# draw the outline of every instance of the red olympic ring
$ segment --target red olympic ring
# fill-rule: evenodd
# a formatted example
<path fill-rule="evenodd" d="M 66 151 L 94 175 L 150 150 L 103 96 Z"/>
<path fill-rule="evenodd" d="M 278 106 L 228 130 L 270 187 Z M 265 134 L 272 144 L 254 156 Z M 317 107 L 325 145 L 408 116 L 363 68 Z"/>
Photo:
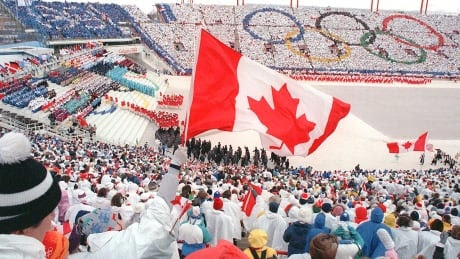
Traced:
<path fill-rule="evenodd" d="M 444 46 L 444 37 L 432 27 L 428 24 L 423 21 L 411 16 L 407 15 L 399 14 L 395 14 L 397 15 L 392 15 L 385 18 L 382 22 L 382 31 L 387 31 L 388 27 L 388 25 L 392 20 L 397 19 L 406 19 L 414 21 L 421 25 L 425 27 L 429 30 L 430 34 L 434 34 L 437 38 L 438 39 L 438 43 L 434 45 L 428 45 L 426 46 L 415 44 L 401 38 L 395 38 L 395 40 L 403 44 L 405 44 L 414 47 L 418 47 L 435 51 L 437 51 L 439 47 Z"/>

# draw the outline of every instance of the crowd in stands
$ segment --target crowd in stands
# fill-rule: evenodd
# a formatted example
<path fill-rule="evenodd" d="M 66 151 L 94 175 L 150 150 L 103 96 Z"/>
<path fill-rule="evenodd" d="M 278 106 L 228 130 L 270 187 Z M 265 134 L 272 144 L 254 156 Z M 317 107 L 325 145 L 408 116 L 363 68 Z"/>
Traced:
<path fill-rule="evenodd" d="M 179 74 L 191 74 L 191 68 L 185 68 L 184 65 L 177 61 L 175 57 L 170 54 L 166 48 L 169 46 L 160 45 L 153 37 L 153 33 L 155 33 L 155 26 L 159 25 L 151 22 L 146 22 L 152 20 L 137 7 L 131 6 L 126 9 L 132 16 L 132 25 L 134 29 L 140 36 L 143 41 L 149 48 L 153 50 L 162 58 Z"/>
<path fill-rule="evenodd" d="M 71 67 L 69 68 L 62 68 L 58 70 L 51 71 L 49 74 L 49 80 L 54 83 L 59 85 L 66 86 L 70 84 L 75 78 L 76 76 L 82 72 L 79 69 Z"/>
<path fill-rule="evenodd" d="M 137 74 L 145 75 L 147 71 L 146 72 L 146 68 L 128 59 L 125 59 L 120 62 L 116 63 L 121 67 L 124 67 L 133 72 Z"/>
<path fill-rule="evenodd" d="M 295 80 L 313 81 L 336 82 L 343 82 L 366 83 L 391 84 L 397 83 L 412 84 L 428 84 L 432 82 L 431 78 L 418 77 L 398 76 L 381 76 L 360 74 L 354 75 L 324 75 L 320 74 L 316 75 L 314 74 L 310 74 L 298 75 L 294 74 L 290 76 Z"/>
<path fill-rule="evenodd" d="M 34 29 L 49 40 L 66 39 L 72 39 L 115 38 L 131 37 L 130 32 L 117 24 L 120 22 L 127 22 L 130 20 L 129 15 L 121 6 L 114 4 L 86 3 L 66 2 L 56 2 L 32 1 L 29 6 L 17 6 L 17 1 L 5 0 L 3 2 L 13 13 L 18 15 L 17 19 L 27 28 Z"/>
<path fill-rule="evenodd" d="M 103 96 L 109 91 L 115 88 L 119 87 L 119 85 L 103 76 L 89 72 L 83 72 L 78 75 L 78 80 L 74 78 L 74 83 L 68 86 L 71 88 L 61 95 L 47 105 L 43 108 L 50 109 L 56 121 L 62 121 L 73 114 L 79 114 L 79 116 L 87 115 L 91 110 L 99 105 L 101 96 Z"/>
<path fill-rule="evenodd" d="M 182 95 L 178 94 L 174 94 L 168 95 L 170 94 L 163 94 L 165 95 L 161 95 L 161 100 L 158 101 L 158 105 L 161 106 L 175 107 L 179 107 L 182 106 L 184 98 Z"/>
<path fill-rule="evenodd" d="M 165 23 L 152 23 L 146 15 L 132 7 L 128 10 L 145 35 L 155 47 L 150 46 L 178 71 L 182 73 L 193 66 L 193 54 L 196 47 L 198 31 L 205 23 L 207 29 L 227 45 L 234 46 L 236 37 L 239 42 L 238 50 L 243 54 L 265 65 L 281 71 L 294 71 L 305 67 L 327 73 L 342 72 L 369 74 L 415 75 L 425 77 L 433 77 L 456 78 L 459 73 L 457 52 L 458 48 L 458 16 L 436 15 L 423 16 L 415 13 L 405 14 L 395 14 L 389 11 L 383 11 L 377 14 L 362 10 L 353 10 L 311 7 L 302 7 L 295 9 L 280 6 L 272 7 L 264 7 L 255 5 L 245 6 L 217 6 L 177 4 L 170 5 L 176 20 Z M 162 5 L 159 9 L 161 14 L 170 13 Z"/>
<path fill-rule="evenodd" d="M 21 89 L 9 95 L 2 98 L 2 102 L 15 106 L 18 108 L 23 108 L 29 105 L 30 102 L 35 98 L 44 96 L 48 91 L 48 90 L 45 86 L 39 85 L 41 86 L 32 87 L 22 86 Z"/>
<path fill-rule="evenodd" d="M 168 23 L 173 22 L 177 20 L 169 4 L 157 4 L 155 5 L 158 11 L 161 15 L 163 17 L 163 21 L 166 23 Z"/>
<path fill-rule="evenodd" d="M 48 65 L 48 63 L 53 57 L 48 55 L 36 56 L 38 57 L 30 56 L 25 56 L 22 58 L 17 60 L 13 60 L 0 65 L 0 78 L 6 78 L 6 77 L 18 74 L 21 72 L 24 74 L 28 74 L 33 72 L 38 69 L 43 65 Z"/>
<path fill-rule="evenodd" d="M 105 101 L 113 103 L 119 105 L 120 108 L 127 109 L 134 113 L 147 118 L 153 122 L 159 127 L 164 128 L 175 127 L 179 126 L 180 121 L 179 120 L 179 116 L 177 113 L 159 110 L 153 110 L 146 106 L 145 107 L 136 103 L 132 103 L 118 98 L 113 96 L 105 95 Z"/>
<path fill-rule="evenodd" d="M 147 254 L 179 259 L 179 253 L 186 258 L 200 258 L 210 252 L 216 258 L 238 254 L 239 258 L 259 258 L 263 253 L 278 256 L 286 255 L 290 258 L 351 258 L 355 257 L 420 258 L 457 258 L 460 252 L 460 218 L 458 213 L 460 194 L 460 170 L 443 168 L 426 170 L 368 170 L 357 167 L 351 170 L 317 171 L 310 168 L 279 167 L 275 169 L 272 164 L 255 166 L 252 155 L 248 164 L 219 161 L 210 156 L 208 162 L 193 158 L 195 153 L 228 150 L 232 147 L 218 145 L 213 147 L 209 141 L 189 140 L 187 150 L 166 147 L 167 151 L 147 146 L 121 146 L 81 141 L 67 142 L 45 135 L 30 135 L 33 157 L 57 178 L 61 194 L 53 218 L 54 230 L 45 235 L 56 235 L 69 244 L 54 253 L 71 253 L 70 258 L 95 258 L 101 255 L 113 255 L 115 246 L 117 253 L 130 254 L 137 258 Z M 168 141 L 177 137 L 181 129 L 168 128 L 157 132 L 157 136 Z M 249 247 L 243 252 L 235 246 L 243 238 L 242 233 L 248 236 Z M 164 199 L 164 186 L 169 190 L 169 199 Z M 146 230 L 155 232 L 156 236 L 144 236 Z M 168 239 L 158 237 L 169 233 L 174 234 Z M 143 238 L 126 238 L 132 235 Z M 57 247 L 45 242 L 45 246 Z M 174 163 L 181 164 L 176 170 Z"/>
<path fill-rule="evenodd" d="M 129 78 L 126 76 L 129 72 L 127 68 L 123 67 L 115 66 L 113 69 L 109 70 L 106 74 L 106 76 L 119 83 L 133 90 L 135 90 L 150 96 L 155 96 L 155 90 L 156 90 L 155 86 L 154 86 L 140 82 L 137 80 L 133 80 Z"/>
<path fill-rule="evenodd" d="M 459 17 L 435 14 L 424 16 L 415 13 L 405 14 L 382 11 L 377 14 L 362 10 L 354 10 L 312 7 L 302 7 L 295 9 L 280 6 L 268 7 L 254 5 L 244 6 L 216 6 L 181 4 L 157 4 L 156 9 L 162 18 L 162 22 L 155 22 L 135 6 L 122 7 L 115 4 L 60 2 L 46 2 L 34 1 L 29 7 L 19 6 L 17 14 L 26 28 L 33 28 L 50 39 L 69 38 L 73 39 L 86 38 L 111 38 L 130 37 L 130 28 L 119 26 L 119 23 L 127 23 L 140 36 L 144 43 L 161 57 L 179 74 L 191 74 L 199 29 L 204 25 L 213 34 L 225 43 L 252 59 L 280 71 L 295 71 L 306 68 L 327 73 L 340 73 L 344 72 L 380 75 L 384 74 L 401 75 L 414 75 L 425 77 L 457 78 L 459 74 L 458 59 L 458 45 L 460 38 L 457 26 Z M 16 1 L 4 0 L 3 3 L 11 10 L 16 10 Z"/>
<path fill-rule="evenodd" d="M 153 120 L 154 120 L 159 127 L 167 128 L 170 127 L 175 127 L 179 126 L 179 117 L 177 113 L 175 113 L 164 111 L 158 110 L 160 111 L 155 111 L 149 112 L 148 116 Z"/>
<path fill-rule="evenodd" d="M 32 75 L 29 75 L 27 76 L 16 79 L 16 77 L 9 81 L 4 81 L 0 82 L 0 93 L 2 98 L 6 95 L 13 93 L 21 89 L 22 89 L 23 86 L 28 83 L 28 81 L 32 79 Z"/>

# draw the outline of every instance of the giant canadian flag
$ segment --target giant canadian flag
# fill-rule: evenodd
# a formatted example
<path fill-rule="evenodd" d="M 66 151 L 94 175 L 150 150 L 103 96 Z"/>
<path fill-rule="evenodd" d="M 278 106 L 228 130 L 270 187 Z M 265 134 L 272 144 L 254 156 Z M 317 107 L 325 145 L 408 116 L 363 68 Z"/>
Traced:
<path fill-rule="evenodd" d="M 225 131 L 240 131 L 253 130 L 259 133 L 263 147 L 268 150 L 284 156 L 298 155 L 305 156 L 315 151 L 326 138 L 334 132 L 340 120 L 349 113 L 350 105 L 336 98 L 322 93 L 311 87 L 302 86 L 294 80 L 243 56 L 221 42 L 206 31 L 202 29 L 192 85 L 190 106 L 186 134 L 187 139 L 211 129 L 217 129 Z"/>
<path fill-rule="evenodd" d="M 399 153 L 413 151 L 425 151 L 426 143 L 428 132 L 426 132 L 419 136 L 417 140 L 413 141 L 408 141 L 400 143 L 396 142 L 393 142 L 387 143 L 387 148 L 388 146 L 389 153 Z"/>

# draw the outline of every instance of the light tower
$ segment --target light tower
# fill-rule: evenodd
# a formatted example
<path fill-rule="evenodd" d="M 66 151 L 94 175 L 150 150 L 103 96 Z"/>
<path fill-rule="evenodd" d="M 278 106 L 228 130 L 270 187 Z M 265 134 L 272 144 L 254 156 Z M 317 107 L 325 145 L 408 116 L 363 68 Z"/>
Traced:
<path fill-rule="evenodd" d="M 424 13 L 425 15 L 427 14 L 428 2 L 430 0 L 426 0 L 426 3 L 425 0 L 421 0 L 420 10 L 420 14 Z M 422 9 L 425 8 L 425 10 Z"/>
<path fill-rule="evenodd" d="M 290 8 L 293 8 L 293 0 L 290 0 Z M 299 0 L 296 0 L 296 8 L 300 7 L 299 6 Z"/>
<path fill-rule="evenodd" d="M 374 2 L 375 4 L 375 12 L 378 13 L 379 11 L 379 6 L 380 0 L 376 0 L 376 2 L 373 1 L 375 0 L 371 0 L 371 4 L 370 11 L 373 12 L 374 10 Z"/>

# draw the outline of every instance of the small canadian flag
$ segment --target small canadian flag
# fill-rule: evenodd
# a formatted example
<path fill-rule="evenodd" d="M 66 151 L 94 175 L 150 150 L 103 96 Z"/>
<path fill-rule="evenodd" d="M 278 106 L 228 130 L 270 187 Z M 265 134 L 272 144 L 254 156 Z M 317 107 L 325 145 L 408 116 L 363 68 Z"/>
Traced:
<path fill-rule="evenodd" d="M 388 146 L 389 153 L 399 153 L 413 151 L 425 151 L 426 141 L 428 133 L 429 132 L 426 132 L 421 135 L 420 135 L 418 139 L 414 141 L 408 141 L 400 143 L 398 142 L 393 142 L 387 143 L 387 148 Z"/>

